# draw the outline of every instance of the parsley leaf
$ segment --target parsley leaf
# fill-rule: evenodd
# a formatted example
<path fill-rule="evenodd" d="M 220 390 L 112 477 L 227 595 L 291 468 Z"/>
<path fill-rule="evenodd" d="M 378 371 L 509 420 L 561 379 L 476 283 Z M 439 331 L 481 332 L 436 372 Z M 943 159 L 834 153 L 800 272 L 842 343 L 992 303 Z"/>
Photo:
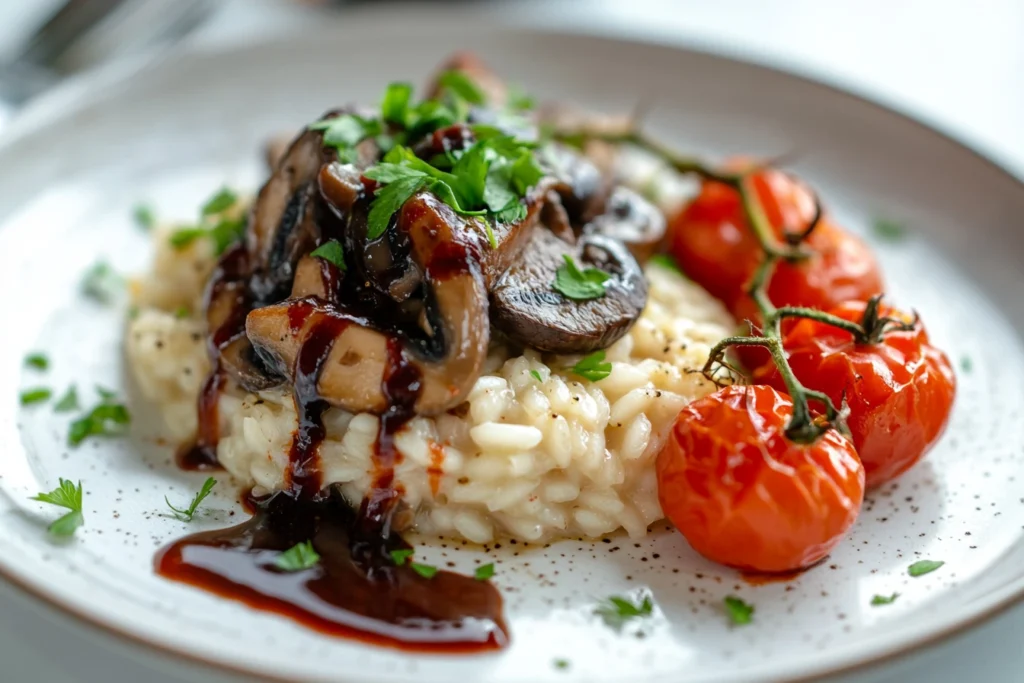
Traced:
<path fill-rule="evenodd" d="M 122 433 L 122 427 L 130 423 L 130 415 L 124 404 L 113 403 L 115 397 L 113 392 L 96 387 L 102 398 L 100 404 L 96 406 L 85 415 L 72 422 L 70 426 L 68 440 L 71 445 L 76 446 L 91 436 L 99 436 L 116 435 Z"/>
<path fill-rule="evenodd" d="M 198 507 L 209 494 L 217 483 L 213 477 L 208 477 L 205 481 L 200 490 L 195 495 L 186 509 L 180 509 L 171 504 L 165 495 L 165 502 L 179 520 L 186 522 L 191 522 Z"/>
<path fill-rule="evenodd" d="M 389 555 L 394 563 L 399 566 L 404 565 L 411 558 L 414 553 L 414 549 L 401 549 L 390 551 Z"/>
<path fill-rule="evenodd" d="M 475 580 L 485 581 L 493 577 L 495 573 L 495 568 L 493 563 L 489 563 L 484 565 L 477 567 L 474 574 Z"/>
<path fill-rule="evenodd" d="M 892 604 L 899 597 L 899 592 L 891 594 L 890 596 L 874 595 L 870 603 L 872 606 L 876 606 Z"/>
<path fill-rule="evenodd" d="M 724 599 L 724 606 L 733 625 L 745 625 L 751 623 L 755 608 L 741 599 L 735 596 L 729 596 Z"/>
<path fill-rule="evenodd" d="M 570 665 L 569 661 L 565 659 L 554 659 L 553 664 L 556 669 L 563 670 L 568 669 Z"/>
<path fill-rule="evenodd" d="M 946 563 L 943 561 L 925 560 L 921 560 L 914 563 L 908 567 L 908 574 L 912 577 L 918 577 L 933 572 L 941 567 Z"/>
<path fill-rule="evenodd" d="M 198 239 L 206 236 L 213 241 L 215 255 L 220 255 L 230 246 L 241 239 L 244 235 L 246 224 L 245 218 L 240 217 L 236 218 L 225 218 L 217 222 L 210 227 L 192 227 L 180 229 L 171 234 L 169 241 L 172 246 L 180 250 L 188 246 Z"/>
<path fill-rule="evenodd" d="M 238 199 L 236 193 L 228 187 L 223 187 L 208 200 L 204 204 L 201 209 L 201 215 L 205 217 L 222 213 L 234 206 Z"/>
<path fill-rule="evenodd" d="M 966 374 L 972 373 L 973 368 L 973 363 L 972 359 L 968 356 L 964 356 L 961 358 L 960 365 L 961 371 Z"/>
<path fill-rule="evenodd" d="M 439 86 L 448 90 L 467 102 L 474 105 L 483 105 L 486 99 L 484 94 L 473 80 L 464 72 L 457 70 L 450 70 L 441 74 L 438 79 Z"/>
<path fill-rule="evenodd" d="M 25 365 L 40 370 L 44 370 L 48 369 L 49 363 L 48 357 L 41 353 L 32 353 L 25 357 Z"/>
<path fill-rule="evenodd" d="M 530 375 L 534 378 L 539 382 L 544 382 L 543 378 L 539 372 L 540 371 L 534 370 L 530 370 Z"/>
<path fill-rule="evenodd" d="M 176 319 L 187 319 L 190 315 L 190 309 L 186 306 L 180 306 L 175 310 L 174 315 Z"/>
<path fill-rule="evenodd" d="M 675 259 L 670 254 L 657 254 L 650 257 L 648 261 L 650 263 L 672 271 L 680 275 L 685 275 Z"/>
<path fill-rule="evenodd" d="M 512 110 L 517 111 L 523 111 L 535 108 L 535 99 L 517 86 L 510 86 L 508 94 L 508 100 L 507 107 Z"/>
<path fill-rule="evenodd" d="M 410 101 L 413 89 L 409 83 L 396 82 L 388 85 L 381 106 L 381 115 L 384 121 L 401 125 L 406 125 Z"/>
<path fill-rule="evenodd" d="M 580 269 L 570 255 L 563 255 L 566 263 L 557 269 L 553 288 L 567 298 L 580 301 L 584 301 L 603 297 L 606 292 L 605 284 L 611 277 L 608 273 L 596 268 Z"/>
<path fill-rule="evenodd" d="M 40 387 L 22 391 L 20 395 L 20 402 L 23 406 L 46 401 L 51 397 L 52 391 L 47 388 Z"/>
<path fill-rule="evenodd" d="M 410 565 L 415 572 L 426 579 L 432 579 L 438 572 L 438 568 L 434 566 L 412 562 Z"/>
<path fill-rule="evenodd" d="M 901 242 L 905 240 L 907 236 L 907 231 L 905 225 L 899 222 L 887 219 L 878 218 L 873 222 L 873 231 L 876 237 L 884 241 L 895 243 Z"/>
<path fill-rule="evenodd" d="M 399 179 L 386 185 L 378 190 L 368 216 L 368 228 L 367 235 L 370 240 L 379 238 L 387 229 L 392 217 L 404 204 L 408 200 L 428 182 L 428 178 L 421 176 L 413 176 Z"/>
<path fill-rule="evenodd" d="M 593 382 L 597 382 L 604 379 L 610 375 L 612 370 L 612 364 L 605 361 L 606 354 L 604 350 L 599 350 L 588 355 L 575 364 L 572 369 L 573 373 L 589 380 Z"/>
<path fill-rule="evenodd" d="M 54 412 L 67 412 L 77 410 L 79 409 L 79 405 L 76 386 L 72 385 L 58 402 L 54 406 Z"/>
<path fill-rule="evenodd" d="M 597 606 L 594 613 L 602 618 L 606 625 L 619 630 L 629 621 L 635 618 L 650 617 L 653 612 L 653 601 L 649 595 L 645 595 L 639 605 L 626 598 L 618 596 L 611 596 Z"/>
<path fill-rule="evenodd" d="M 48 493 L 40 493 L 31 499 L 65 508 L 71 511 L 49 524 L 48 530 L 56 536 L 71 536 L 76 529 L 84 523 L 84 517 L 82 513 L 82 502 L 83 494 L 80 480 L 76 486 L 71 481 L 59 478 L 59 487 Z"/>
<path fill-rule="evenodd" d="M 156 222 L 155 212 L 153 211 L 152 207 L 146 204 L 138 204 L 133 208 L 132 215 L 134 221 L 139 228 L 145 230 L 150 230 L 155 226 Z"/>
<path fill-rule="evenodd" d="M 294 572 L 312 568 L 319 562 L 320 556 L 313 547 L 311 541 L 305 541 L 294 546 L 278 555 L 274 562 L 274 566 L 286 572 Z"/>
<path fill-rule="evenodd" d="M 317 257 L 325 260 L 334 265 L 342 271 L 346 271 L 346 265 L 342 246 L 336 239 L 331 239 L 318 247 L 311 252 L 311 256 Z"/>
<path fill-rule="evenodd" d="M 81 288 L 85 295 L 105 304 L 113 303 L 123 288 L 123 280 L 105 261 L 99 261 L 88 270 L 83 278 Z"/>

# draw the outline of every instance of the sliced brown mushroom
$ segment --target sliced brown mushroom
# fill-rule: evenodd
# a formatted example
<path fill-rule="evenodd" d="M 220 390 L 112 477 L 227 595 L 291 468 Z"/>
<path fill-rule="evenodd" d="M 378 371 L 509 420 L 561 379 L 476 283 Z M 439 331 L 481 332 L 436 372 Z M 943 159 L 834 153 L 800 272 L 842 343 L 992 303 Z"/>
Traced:
<path fill-rule="evenodd" d="M 261 355 L 270 358 L 294 381 L 296 360 L 311 330 L 322 325 L 325 318 L 335 318 L 337 332 L 317 380 L 317 392 L 326 402 L 352 412 L 384 412 L 389 406 L 385 381 L 398 347 L 403 362 L 414 366 L 420 376 L 420 389 L 414 406 L 417 415 L 437 414 L 459 403 L 475 382 L 486 358 L 490 332 L 487 295 L 483 276 L 478 265 L 478 245 L 467 237 L 479 233 L 432 194 L 422 192 L 405 203 L 398 216 L 397 229 L 407 234 L 412 247 L 410 256 L 422 271 L 428 291 L 427 304 L 437 324 L 430 329 L 442 338 L 442 355 L 431 359 L 413 351 L 396 333 L 371 328 L 367 321 L 339 307 L 324 305 L 317 299 L 292 300 L 251 311 L 246 320 L 246 333 Z M 303 287 L 315 292 L 317 279 L 308 274 L 305 260 L 300 267 Z M 296 306 L 306 308 L 296 316 Z"/>
<path fill-rule="evenodd" d="M 585 353 L 609 346 L 625 334 L 639 316 L 646 302 L 647 286 L 640 266 L 621 242 L 598 234 L 584 234 L 574 246 L 566 243 L 547 230 L 538 228 L 524 252 L 522 260 L 510 269 L 491 291 L 491 314 L 494 325 L 510 338 L 522 344 L 553 353 Z M 557 270 L 564 265 L 566 255 L 570 255 L 581 268 L 596 267 L 610 274 L 604 296 L 583 301 L 569 299 L 553 288 Z"/>
<path fill-rule="evenodd" d="M 636 192 L 624 186 L 619 186 L 614 189 L 609 197 L 604 211 L 583 228 L 583 234 L 601 234 L 618 240 L 625 244 L 640 262 L 644 262 L 660 249 L 666 233 L 666 220 L 662 212 Z"/>

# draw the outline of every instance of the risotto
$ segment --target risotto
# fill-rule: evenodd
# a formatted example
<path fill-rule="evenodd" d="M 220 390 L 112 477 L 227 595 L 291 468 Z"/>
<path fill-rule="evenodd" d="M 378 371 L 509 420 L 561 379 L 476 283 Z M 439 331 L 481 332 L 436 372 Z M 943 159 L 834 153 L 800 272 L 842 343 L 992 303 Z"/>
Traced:
<path fill-rule="evenodd" d="M 646 307 L 630 331 L 605 351 L 612 373 L 595 383 L 574 374 L 571 369 L 581 357 L 547 354 L 492 341 L 484 369 L 463 403 L 437 417 L 414 417 L 395 437 L 400 459 L 394 475 L 404 503 L 401 518 L 417 530 L 485 543 L 504 536 L 532 542 L 565 537 L 597 537 L 622 528 L 632 536 L 643 536 L 651 523 L 661 518 L 653 461 L 679 409 L 715 388 L 699 372 L 712 345 L 731 331 L 732 321 L 721 305 L 702 289 L 669 268 L 652 261 L 644 271 L 650 287 Z M 170 437 L 183 442 L 195 436 L 197 398 L 208 368 L 205 319 L 201 317 L 202 293 L 215 262 L 210 241 L 198 240 L 182 248 L 171 247 L 168 228 L 154 232 L 156 254 L 152 271 L 132 284 L 137 315 L 129 322 L 126 345 L 130 367 L 145 397 L 159 406 Z M 221 438 L 216 453 L 221 464 L 237 480 L 259 493 L 284 490 L 289 446 L 298 421 L 290 392 L 270 391 L 250 393 L 230 384 L 219 400 Z M 319 449 L 323 482 L 340 485 L 346 497 L 356 506 L 370 486 L 378 417 L 330 408 L 324 415 L 326 438 Z"/>

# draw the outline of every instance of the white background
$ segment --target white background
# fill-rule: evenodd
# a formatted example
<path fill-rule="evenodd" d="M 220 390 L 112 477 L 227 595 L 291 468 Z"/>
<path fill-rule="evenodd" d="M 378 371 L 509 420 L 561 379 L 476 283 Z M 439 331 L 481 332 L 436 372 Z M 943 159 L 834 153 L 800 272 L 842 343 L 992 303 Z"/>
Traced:
<path fill-rule="evenodd" d="M 613 33 L 628 33 L 666 42 L 678 42 L 773 64 L 840 85 L 915 116 L 973 146 L 1024 178 L 1024 1 L 1020 0 L 633 0 L 524 0 L 482 3 L 494 15 L 528 12 L 540 25 L 566 25 Z M 70 622 L 0 583 L 0 682 L 116 683 L 142 681 L 150 683 L 210 682 L 220 680 L 172 661 L 152 659 Z M 999 683 L 1020 681 L 1024 670 L 1024 651 L 1018 635 L 1024 631 L 1024 607 L 1018 607 L 974 630 L 927 651 L 859 677 L 856 681 L 951 683 L 972 680 Z M 280 31 L 297 30 L 317 17 L 298 5 L 280 0 L 224 0 L 218 12 L 196 38 L 209 44 L 243 40 Z M 56 0 L 1 0 L 0 5 L 0 54 L 6 52 L 23 30 Z"/>

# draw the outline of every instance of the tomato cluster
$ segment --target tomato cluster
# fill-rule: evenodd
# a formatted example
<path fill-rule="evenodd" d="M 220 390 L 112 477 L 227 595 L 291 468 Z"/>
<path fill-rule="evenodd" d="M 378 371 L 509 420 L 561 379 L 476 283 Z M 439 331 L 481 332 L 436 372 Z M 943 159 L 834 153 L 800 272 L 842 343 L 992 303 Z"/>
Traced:
<path fill-rule="evenodd" d="M 866 489 L 890 480 L 918 461 L 937 440 L 946 425 L 955 393 L 955 379 L 947 357 L 932 345 L 920 321 L 879 302 L 883 285 L 878 265 L 866 244 L 820 213 L 814 195 L 791 176 L 770 168 L 746 175 L 745 186 L 707 180 L 698 196 L 672 223 L 672 252 L 686 274 L 722 301 L 738 320 L 761 326 L 762 310 L 750 295 L 751 280 L 768 257 L 764 242 L 752 230 L 740 188 L 748 188 L 747 202 L 756 200 L 777 244 L 800 250 L 800 258 L 773 257 L 772 269 L 759 290 L 771 303 L 768 320 L 782 319 L 774 333 L 775 355 L 764 346 L 736 346 L 753 384 L 725 387 L 683 409 L 657 462 L 660 501 L 666 514 L 698 552 L 715 561 L 746 570 L 778 573 L 807 567 L 825 557 L 854 523 Z M 813 411 L 812 438 L 797 438 L 790 430 L 795 408 Z M 823 313 L 813 316 L 776 317 L 776 307 L 806 307 Z M 835 417 L 840 405 L 844 419 L 825 426 L 825 414 Z"/>

